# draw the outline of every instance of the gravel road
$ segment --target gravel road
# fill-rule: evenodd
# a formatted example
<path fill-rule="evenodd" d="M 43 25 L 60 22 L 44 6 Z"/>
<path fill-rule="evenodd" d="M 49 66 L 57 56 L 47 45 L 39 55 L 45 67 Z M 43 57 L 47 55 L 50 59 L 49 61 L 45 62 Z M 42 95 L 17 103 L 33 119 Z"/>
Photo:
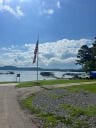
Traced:
<path fill-rule="evenodd" d="M 37 128 L 36 126 L 26 114 L 20 107 L 16 97 L 17 93 L 15 88 L 15 84 L 0 84 L 0 128 Z"/>

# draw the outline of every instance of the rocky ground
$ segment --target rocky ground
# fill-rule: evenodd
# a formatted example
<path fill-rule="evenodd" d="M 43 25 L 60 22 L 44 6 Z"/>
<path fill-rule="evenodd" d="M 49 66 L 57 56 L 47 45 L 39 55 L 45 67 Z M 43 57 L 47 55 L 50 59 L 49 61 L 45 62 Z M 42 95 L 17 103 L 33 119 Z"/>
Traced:
<path fill-rule="evenodd" d="M 69 91 L 65 89 L 64 89 L 56 88 L 58 89 L 46 90 L 48 91 L 39 92 L 33 99 L 33 104 L 36 109 L 38 109 L 47 114 L 51 114 L 56 116 L 54 117 L 58 117 L 62 120 L 58 120 L 58 123 L 55 124 L 54 128 L 96 128 L 96 115 L 92 116 L 87 115 L 83 113 L 82 108 L 85 109 L 86 109 L 91 106 L 96 106 L 96 94 L 94 94 L 87 92 L 81 91 L 77 93 L 75 91 L 74 93 Z M 41 125 L 41 128 L 43 128 L 45 122 L 40 120 Z M 49 125 L 48 128 L 52 128 L 54 126 Z M 69 121 L 69 125 L 68 123 Z"/>
<path fill-rule="evenodd" d="M 33 116 L 33 113 L 31 113 L 32 115 L 29 114 L 33 122 L 36 123 L 38 128 L 96 128 L 96 111 L 94 114 L 88 115 L 82 110 L 89 110 L 87 109 L 91 107 L 90 106 L 94 108 L 95 107 L 96 109 L 96 93 L 94 93 L 86 92 L 82 90 L 78 92 L 72 92 L 62 88 L 63 89 L 57 88 L 60 87 L 64 87 L 74 85 L 79 86 L 77 85 L 81 85 L 81 83 L 70 83 L 72 84 L 68 84 L 48 86 L 40 87 L 38 86 L 26 88 L 21 88 L 17 89 L 18 95 L 18 99 L 20 100 L 24 99 L 33 94 L 35 94 L 32 99 L 32 103 L 35 109 L 41 113 L 45 114 L 45 116 L 44 118 L 38 117 L 38 114 L 37 114 Z M 90 84 L 90 82 L 85 82 L 82 84 Z M 50 117 L 47 118 L 47 124 L 46 121 L 46 115 Z M 54 122 L 54 116 L 56 120 Z M 95 83 L 93 82 L 92 82 L 93 84 Z M 48 121 L 49 119 L 49 123 Z"/>

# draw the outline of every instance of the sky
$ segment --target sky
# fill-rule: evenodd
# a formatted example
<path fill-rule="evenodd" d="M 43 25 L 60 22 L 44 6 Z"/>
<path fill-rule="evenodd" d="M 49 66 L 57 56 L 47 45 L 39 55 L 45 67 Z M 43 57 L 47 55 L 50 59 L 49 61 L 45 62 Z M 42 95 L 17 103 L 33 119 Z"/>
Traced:
<path fill-rule="evenodd" d="M 39 65 L 40 67 L 49 68 L 78 68 L 80 67 L 75 64 L 76 62 L 76 56 L 80 47 L 85 44 L 90 45 L 92 44 L 93 40 L 96 35 L 96 0 L 0 0 L 0 66 L 10 65 L 19 66 L 37 66 L 32 64 L 32 62 L 34 55 L 33 53 L 36 42 L 39 33 Z"/>

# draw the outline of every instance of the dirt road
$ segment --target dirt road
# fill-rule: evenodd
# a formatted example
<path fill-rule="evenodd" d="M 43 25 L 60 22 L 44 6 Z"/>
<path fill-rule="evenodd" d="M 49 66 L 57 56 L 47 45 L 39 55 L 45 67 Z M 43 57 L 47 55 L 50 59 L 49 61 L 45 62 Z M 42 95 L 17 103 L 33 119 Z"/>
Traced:
<path fill-rule="evenodd" d="M 22 109 L 21 109 L 17 100 L 16 93 L 15 84 L 0 84 L 0 128 L 37 128 L 33 122 L 32 122 L 30 118 L 28 118 Z"/>

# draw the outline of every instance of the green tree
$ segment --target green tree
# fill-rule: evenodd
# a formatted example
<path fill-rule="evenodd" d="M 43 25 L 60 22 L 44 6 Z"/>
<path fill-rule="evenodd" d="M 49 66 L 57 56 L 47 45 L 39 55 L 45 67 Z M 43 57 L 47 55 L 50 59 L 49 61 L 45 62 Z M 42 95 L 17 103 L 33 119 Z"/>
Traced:
<path fill-rule="evenodd" d="M 76 62 L 77 60 L 77 64 L 82 65 L 83 70 L 84 69 L 88 68 L 88 65 L 85 64 L 91 59 L 91 55 L 90 50 L 87 45 L 84 45 L 82 46 L 81 47 L 78 51 L 77 58 Z"/>
<path fill-rule="evenodd" d="M 94 41 L 91 48 L 90 48 L 86 45 L 81 46 L 81 47 L 78 51 L 76 63 L 77 61 L 77 64 L 82 65 L 82 69 L 87 72 L 87 71 L 96 70 L 96 36 L 94 40 Z"/>
<path fill-rule="evenodd" d="M 92 59 L 91 62 L 92 60 L 92 65 L 91 69 L 94 70 L 96 70 L 96 38 L 95 36 L 93 44 L 91 45 L 94 45 L 90 48 L 91 50 L 92 55 Z"/>

